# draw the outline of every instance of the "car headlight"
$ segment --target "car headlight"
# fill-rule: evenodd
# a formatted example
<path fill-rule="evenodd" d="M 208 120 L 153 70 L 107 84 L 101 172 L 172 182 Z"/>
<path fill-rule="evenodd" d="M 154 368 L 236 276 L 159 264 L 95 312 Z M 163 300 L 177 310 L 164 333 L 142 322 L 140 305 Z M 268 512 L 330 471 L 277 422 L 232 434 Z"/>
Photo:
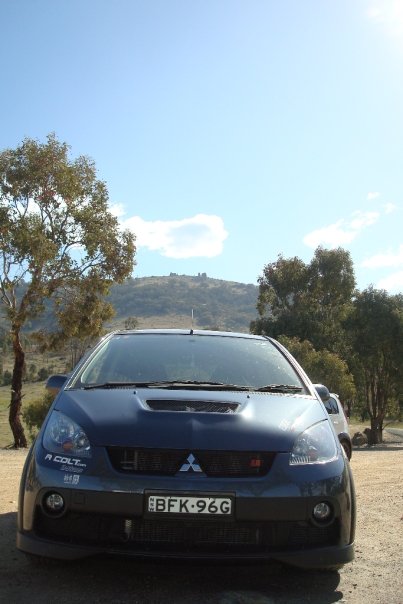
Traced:
<path fill-rule="evenodd" d="M 69 454 L 77 456 L 89 458 L 92 456 L 90 443 L 86 434 L 82 428 L 75 422 L 67 416 L 57 411 L 53 411 L 46 427 L 43 438 L 43 446 L 51 452 L 56 453 Z"/>
<path fill-rule="evenodd" d="M 289 463 L 293 465 L 321 464 L 330 462 L 337 458 L 338 452 L 334 435 L 328 421 L 324 421 L 310 427 L 298 436 L 291 451 Z"/>

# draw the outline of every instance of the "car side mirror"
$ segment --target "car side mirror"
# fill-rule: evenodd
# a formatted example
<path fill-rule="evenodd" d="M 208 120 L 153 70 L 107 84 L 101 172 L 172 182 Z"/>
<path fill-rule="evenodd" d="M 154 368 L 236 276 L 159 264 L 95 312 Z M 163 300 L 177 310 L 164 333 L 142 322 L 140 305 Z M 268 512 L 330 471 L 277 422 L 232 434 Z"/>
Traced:
<path fill-rule="evenodd" d="M 327 387 L 322 384 L 314 384 L 315 389 L 319 395 L 322 401 L 322 402 L 326 403 L 328 401 L 330 397 L 330 393 Z"/>
<path fill-rule="evenodd" d="M 46 383 L 46 390 L 47 390 L 55 396 L 57 395 L 62 388 L 68 378 L 68 376 L 67 375 L 59 374 L 50 375 Z"/>

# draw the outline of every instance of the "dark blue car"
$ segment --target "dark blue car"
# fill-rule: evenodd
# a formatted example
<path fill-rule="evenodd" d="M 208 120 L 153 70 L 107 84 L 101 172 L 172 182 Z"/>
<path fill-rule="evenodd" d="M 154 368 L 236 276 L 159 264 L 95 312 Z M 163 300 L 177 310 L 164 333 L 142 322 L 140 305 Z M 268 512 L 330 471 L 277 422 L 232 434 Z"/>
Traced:
<path fill-rule="evenodd" d="M 354 558 L 355 497 L 350 467 L 319 394 L 291 355 L 278 342 L 266 337 L 220 332 L 184 330 L 118 331 L 105 337 L 64 381 L 26 461 L 21 482 L 17 542 L 19 549 L 42 558 L 75 559 L 103 553 L 155 558 L 246 559 L 274 560 L 308 568 L 337 568 Z"/>

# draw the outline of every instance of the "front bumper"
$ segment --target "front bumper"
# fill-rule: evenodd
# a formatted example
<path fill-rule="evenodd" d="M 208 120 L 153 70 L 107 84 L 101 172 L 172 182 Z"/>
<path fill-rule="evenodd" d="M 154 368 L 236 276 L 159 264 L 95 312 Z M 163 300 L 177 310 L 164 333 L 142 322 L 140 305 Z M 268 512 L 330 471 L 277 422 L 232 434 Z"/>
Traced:
<path fill-rule="evenodd" d="M 143 559 L 174 559 L 199 560 L 229 560 L 233 561 L 254 560 L 261 560 L 275 561 L 307 569 L 315 569 L 331 567 L 342 565 L 354 560 L 354 542 L 345 546 L 320 547 L 310 550 L 297 550 L 262 552 L 230 552 L 222 553 L 215 551 L 186 553 L 178 551 L 169 552 L 161 550 L 157 552 L 144 550 L 134 552 L 123 548 L 89 546 L 65 543 L 61 544 L 53 541 L 43 539 L 17 531 L 17 546 L 20 550 L 32 555 L 68 561 L 76 560 L 98 555 L 123 555 Z"/>
<path fill-rule="evenodd" d="M 228 559 L 274 560 L 307 568 L 334 566 L 351 561 L 354 557 L 355 497 L 349 464 L 342 458 L 321 468 L 299 468 L 298 472 L 288 466 L 288 456 L 279 454 L 268 476 L 260 479 L 202 479 L 198 476 L 163 479 L 159 477 L 129 477 L 112 474 L 109 466 L 104 478 L 99 466 L 94 474 L 82 475 L 74 487 L 65 484 L 67 474 L 65 470 L 49 468 L 41 463 L 43 454 L 40 450 L 35 454 L 31 453 L 25 466 L 21 484 L 17 540 L 17 547 L 30 554 L 67 560 L 102 554 L 114 554 L 145 558 Z M 235 498 L 235 513 L 232 519 L 190 517 L 150 518 L 144 513 L 145 490 L 194 493 L 202 491 L 209 494 L 231 493 Z M 62 495 L 66 505 L 60 515 L 49 514 L 43 505 L 44 495 L 55 491 Z M 332 522 L 322 524 L 315 522 L 312 516 L 312 508 L 321 501 L 329 502 L 333 510 Z"/>

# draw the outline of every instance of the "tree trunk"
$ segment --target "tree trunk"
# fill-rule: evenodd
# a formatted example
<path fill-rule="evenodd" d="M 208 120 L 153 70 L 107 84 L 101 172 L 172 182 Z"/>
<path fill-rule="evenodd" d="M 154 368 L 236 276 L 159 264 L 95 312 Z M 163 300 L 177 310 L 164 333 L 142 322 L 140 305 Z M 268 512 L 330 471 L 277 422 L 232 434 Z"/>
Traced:
<path fill-rule="evenodd" d="M 27 448 L 27 442 L 21 420 L 22 392 L 22 384 L 25 356 L 21 343 L 18 329 L 13 329 L 12 334 L 14 358 L 14 364 L 11 388 L 11 400 L 9 414 L 9 422 L 14 438 L 14 448 Z"/>
<path fill-rule="evenodd" d="M 379 420 L 379 418 L 371 418 L 371 423 L 370 440 L 369 444 L 372 445 L 382 443 L 382 421 Z"/>

